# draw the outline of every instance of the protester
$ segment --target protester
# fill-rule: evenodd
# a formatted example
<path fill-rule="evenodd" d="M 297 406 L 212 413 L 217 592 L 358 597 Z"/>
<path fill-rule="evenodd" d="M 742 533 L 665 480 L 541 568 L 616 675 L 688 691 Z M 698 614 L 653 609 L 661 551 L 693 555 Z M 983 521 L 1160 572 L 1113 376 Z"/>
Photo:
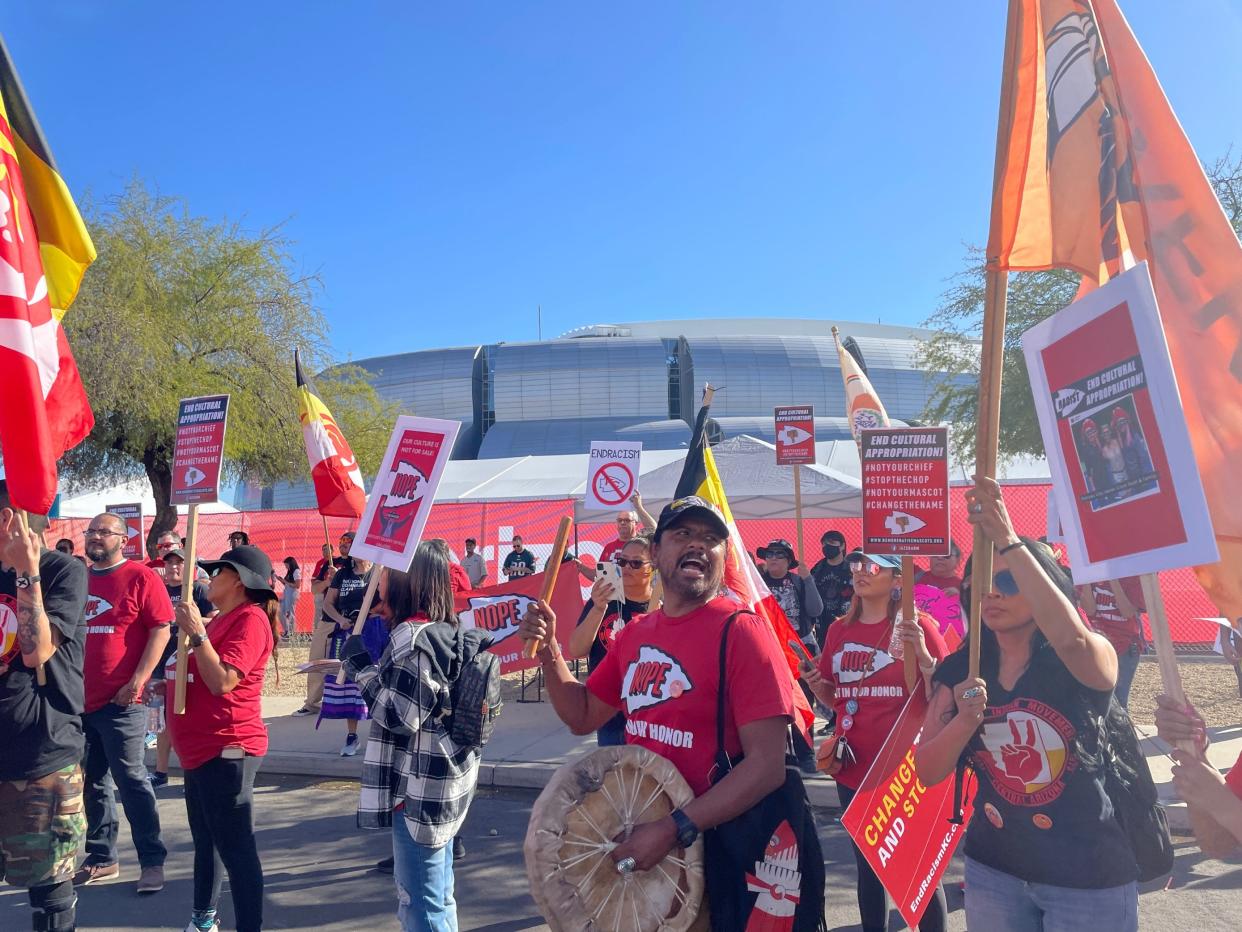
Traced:
<path fill-rule="evenodd" d="M 934 556 L 929 558 L 929 570 L 916 572 L 914 581 L 916 585 L 927 585 L 942 590 L 947 596 L 960 595 L 963 578 L 959 570 L 963 554 L 956 542 L 951 540 L 949 554 L 945 556 Z"/>
<path fill-rule="evenodd" d="M 345 642 L 350 635 L 363 601 L 373 568 L 372 562 L 349 556 L 343 565 L 335 574 L 326 593 L 323 610 L 324 618 L 333 625 L 326 644 L 325 657 L 329 659 L 339 659 Z M 357 727 L 359 721 L 368 717 L 368 710 L 359 687 L 350 678 L 341 683 L 334 677 L 323 679 L 320 696 L 321 702 L 316 728 L 326 719 L 344 719 L 348 731 L 340 755 L 348 757 L 356 756 L 358 749 Z M 352 539 L 347 543 L 343 536 L 341 543 L 342 553 L 347 555 Z"/>
<path fill-rule="evenodd" d="M 781 607 L 792 626 L 812 653 L 817 652 L 820 645 L 815 641 L 814 623 L 823 612 L 823 603 L 816 585 L 807 583 L 811 572 L 799 563 L 789 542 L 782 539 L 776 539 L 758 550 L 759 557 L 765 561 L 761 576 Z M 790 574 L 790 570 L 800 570 L 796 577 Z"/>
<path fill-rule="evenodd" d="M 146 566 L 158 570 L 163 564 L 163 555 L 169 551 L 182 548 L 182 541 L 174 529 L 162 533 L 157 537 L 155 548 L 150 560 L 146 562 Z"/>
<path fill-rule="evenodd" d="M 80 716 L 83 706 L 84 608 L 87 596 L 86 570 L 80 560 L 62 552 L 42 549 L 43 517 L 30 514 L 28 533 L 22 534 L 20 522 L 10 502 L 6 483 L 0 478 L 0 606 L 14 614 L 19 622 L 12 647 L 6 651 L 0 643 L 0 812 L 0 879 L 28 890 L 34 929 L 74 930 L 76 895 L 71 881 L 84 834 L 82 758 L 85 744 Z M 38 686 L 35 672 L 41 665 L 46 683 Z M 7 919 L 18 922 L 12 909 L 6 909 Z"/>
<path fill-rule="evenodd" d="M 487 569 L 484 557 L 476 550 L 477 544 L 475 538 L 466 538 L 464 543 L 465 549 L 465 555 L 461 561 L 461 565 L 469 577 L 471 588 L 479 588 L 487 580 Z"/>
<path fill-rule="evenodd" d="M 848 807 L 911 695 L 905 679 L 904 651 L 914 651 L 920 675 L 913 688 L 928 693 L 937 663 L 948 653 L 935 621 L 921 612 L 913 619 L 901 618 L 901 559 L 893 556 L 866 554 L 857 550 L 848 556 L 855 596 L 850 610 L 832 625 L 817 666 L 807 665 L 803 668 L 804 679 L 820 701 L 834 708 L 837 732 L 820 747 L 820 756 L 837 762 L 823 765 L 837 782 L 841 808 Z M 852 845 L 857 867 L 857 901 L 864 932 L 881 932 L 888 927 L 888 907 L 883 886 L 856 844 Z M 921 932 L 940 932 L 947 927 L 947 907 L 942 888 L 938 886 L 919 925 Z M 900 643 L 903 649 L 894 657 L 894 643 Z"/>
<path fill-rule="evenodd" d="M 365 757 L 358 820 L 362 828 L 391 828 L 401 929 L 447 932 L 458 928 L 450 843 L 464 822 L 477 782 L 480 754 L 478 747 L 460 747 L 451 740 L 445 718 L 434 714 L 440 707 L 440 693 L 453 685 L 448 670 L 461 668 L 461 658 L 457 656 L 457 617 L 449 578 L 450 550 L 440 541 L 425 541 L 418 545 L 409 574 L 386 569 L 380 583 L 384 612 L 393 620 L 389 643 L 379 663 L 375 664 L 360 637 L 350 637 L 344 650 L 343 669 L 359 684 L 374 715 Z"/>
<path fill-rule="evenodd" d="M 539 643 L 538 655 L 554 709 L 575 735 L 598 730 L 621 709 L 627 716 L 626 741 L 666 757 L 682 775 L 697 798 L 668 816 L 637 825 L 609 854 L 621 872 L 652 870 L 676 848 L 687 848 L 700 833 L 705 833 L 707 895 L 714 929 L 741 928 L 768 907 L 770 896 L 751 901 L 745 874 L 762 861 L 773 830 L 783 817 L 793 830 L 799 854 L 796 870 L 784 864 L 785 878 L 799 878 L 797 930 L 823 924 L 823 862 L 798 772 L 785 764 L 792 705 L 792 684 L 786 663 L 766 621 L 742 609 L 729 597 L 721 595 L 730 532 L 718 510 L 706 500 L 691 495 L 671 503 L 660 513 L 651 553 L 663 584 L 664 606 L 625 626 L 585 685 L 579 683 L 560 653 L 555 637 L 556 615 L 545 601 L 531 606 L 521 623 L 521 638 Z M 665 676 L 636 678 L 635 672 L 653 652 L 663 659 Z M 722 646 L 727 674 L 720 676 Z M 717 748 L 718 721 L 724 747 Z"/>
<path fill-rule="evenodd" d="M 584 607 L 566 648 L 569 659 L 588 658 L 588 675 L 597 668 L 621 631 L 629 622 L 648 611 L 652 595 L 653 566 L 649 539 L 638 537 L 628 540 L 616 559 L 621 568 L 623 592 L 615 593 L 603 578 L 596 580 L 591 592 L 591 599 Z M 618 712 L 596 732 L 599 747 L 625 744 L 625 717 L 623 712 Z"/>
<path fill-rule="evenodd" d="M 54 550 L 67 555 L 73 555 L 75 551 L 75 546 L 73 541 L 68 538 L 62 538 L 57 540 Z"/>
<path fill-rule="evenodd" d="M 313 599 L 313 608 L 312 631 L 321 622 L 323 599 L 334 572 L 334 565 L 333 552 L 330 544 L 325 543 L 321 549 L 321 558 L 316 562 L 312 571 L 311 582 L 311 588 Z"/>
<path fill-rule="evenodd" d="M 326 659 L 329 640 L 337 629 L 337 622 L 327 616 L 325 609 L 327 597 L 336 579 L 336 573 L 353 566 L 349 553 L 355 536 L 353 532 L 344 532 L 338 540 L 339 564 L 334 571 L 332 562 L 324 563 L 320 571 L 327 575 L 326 583 L 316 582 L 312 588 L 319 586 L 323 592 L 318 617 L 313 629 L 308 657 L 310 662 Z M 307 672 L 306 698 L 302 706 L 294 712 L 295 716 L 318 714 L 322 706 L 325 678 L 323 672 Z M 329 560 L 325 553 L 324 561 Z"/>
<path fill-rule="evenodd" d="M 275 579 L 282 584 L 283 590 L 280 597 L 281 629 L 282 638 L 288 641 L 293 635 L 296 628 L 296 606 L 300 592 L 301 578 L 301 570 L 297 561 L 293 556 L 286 556 L 283 561 L 284 569 L 284 575 L 277 575 Z"/>
<path fill-rule="evenodd" d="M 1091 628 L 1107 638 L 1118 656 L 1118 672 L 1114 693 L 1122 706 L 1128 708 L 1128 697 L 1140 660 L 1147 647 L 1142 616 L 1147 610 L 1140 579 L 1136 576 L 1118 580 L 1110 580 L 1077 586 L 1076 591 Z"/>
<path fill-rule="evenodd" d="M 512 539 L 512 551 L 507 555 L 502 565 L 502 573 L 509 579 L 517 578 L 535 573 L 536 569 L 536 561 L 532 552 L 524 548 L 522 538 L 517 534 Z"/>
<path fill-rule="evenodd" d="M 824 608 L 814 626 L 818 645 L 824 645 L 828 627 L 849 610 L 853 597 L 852 577 L 846 558 L 846 536 L 838 530 L 828 530 L 820 538 L 822 557 L 811 569 L 811 577 L 820 596 Z"/>
<path fill-rule="evenodd" d="M 176 610 L 177 625 L 189 637 L 185 714 L 169 716 L 172 743 L 184 771 L 186 809 L 194 850 L 192 918 L 186 932 L 212 932 L 219 929 L 216 913 L 225 870 L 228 876 L 236 927 L 241 932 L 262 928 L 264 879 L 253 828 L 253 785 L 269 743 L 261 705 L 267 662 L 276 649 L 279 606 L 268 581 L 272 570 L 270 560 L 257 548 L 245 545 L 227 550 L 218 560 L 199 563 L 210 575 L 207 596 L 217 613 L 208 624 L 195 601 L 178 603 Z M 175 677 L 175 658 L 166 669 L 166 684 Z"/>
<path fill-rule="evenodd" d="M 86 846 L 87 858 L 74 877 L 75 884 L 83 885 L 118 877 L 117 837 L 119 828 L 113 786 L 119 792 L 141 869 L 136 891 L 151 894 L 163 889 L 166 849 L 160 837 L 160 819 L 144 761 L 147 712 L 141 704 L 144 690 L 169 641 L 173 609 L 161 578 L 150 568 L 121 556 L 128 531 L 123 517 L 105 512 L 92 519 L 85 535 L 85 551 L 89 561 L 84 670 L 85 695 L 83 721 L 86 739 L 84 763 L 85 806 L 88 823 Z"/>
<path fill-rule="evenodd" d="M 184 575 L 184 553 L 179 548 L 164 551 L 162 562 L 164 584 L 174 608 L 182 599 Z M 152 788 L 157 789 L 167 784 L 171 745 L 170 733 L 166 727 L 156 735 L 156 766 L 150 777 Z M 163 700 L 163 684 L 166 664 L 176 655 L 178 627 L 174 621 L 170 629 L 170 637 L 160 661 L 156 664 L 148 690 Z M 208 584 L 196 579 L 193 586 L 192 597 L 204 619 L 215 613 L 207 594 Z M 167 725 L 166 712 L 164 720 Z"/>
<path fill-rule="evenodd" d="M 1176 763 L 1172 770 L 1174 787 L 1179 798 L 1187 803 L 1191 825 L 1203 853 L 1209 857 L 1224 858 L 1234 856 L 1242 846 L 1242 754 L 1225 777 L 1209 762 L 1206 753 L 1209 741 L 1205 722 L 1194 707 L 1188 703 L 1181 707 L 1169 696 L 1159 695 L 1155 716 L 1159 736 L 1175 748 L 1173 755 Z M 1183 745 L 1192 745 L 1194 750 L 1184 750 Z"/>
<path fill-rule="evenodd" d="M 1120 932 L 1137 929 L 1137 866 L 1128 836 L 1117 820 L 1105 785 L 1106 757 L 1094 750 L 1109 711 L 1117 673 L 1117 655 L 1104 637 L 1089 630 L 1074 605 L 1072 583 L 1046 546 L 1015 534 L 997 482 L 981 477 L 967 495 L 969 521 L 983 530 L 990 546 L 995 546 L 992 591 L 983 598 L 979 678 L 970 678 L 968 642 L 941 665 L 915 758 L 920 779 L 928 787 L 953 774 L 964 751 L 977 777 L 974 813 L 965 837 L 966 921 L 970 929 L 1106 928 Z"/>
<path fill-rule="evenodd" d="M 237 530 L 229 534 L 227 540 L 230 548 L 235 548 L 239 546 L 250 546 L 249 534 L 241 530 Z"/>
<path fill-rule="evenodd" d="M 468 573 L 462 565 L 450 559 L 450 578 L 452 587 L 454 594 L 461 593 L 468 593 L 473 591 L 473 586 Z M 444 545 L 447 547 L 447 540 Z"/>

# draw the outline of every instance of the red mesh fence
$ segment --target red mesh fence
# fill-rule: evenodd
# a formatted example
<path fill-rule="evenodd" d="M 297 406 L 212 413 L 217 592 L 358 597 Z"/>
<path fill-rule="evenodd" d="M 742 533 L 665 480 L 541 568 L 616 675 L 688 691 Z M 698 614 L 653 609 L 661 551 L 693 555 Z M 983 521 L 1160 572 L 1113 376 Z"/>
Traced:
<path fill-rule="evenodd" d="M 550 552 L 560 516 L 572 512 L 573 501 L 549 501 L 484 503 L 441 503 L 433 506 L 424 536 L 445 538 L 459 558 L 466 538 L 474 537 L 487 563 L 490 579 L 500 582 L 499 565 L 511 548 L 512 534 L 520 534 L 541 565 Z M 310 572 L 325 542 L 325 520 L 313 510 L 199 514 L 198 557 L 213 557 L 227 549 L 227 534 L 240 528 L 276 562 L 293 555 L 303 569 L 303 594 L 297 606 L 297 630 L 310 631 L 314 606 L 310 593 Z M 1174 642 L 1187 650 L 1211 650 L 1218 627 L 1195 619 L 1218 614 L 1188 569 L 1161 573 L 1160 580 Z M 1017 532 L 1034 538 L 1045 535 L 1048 484 L 1010 484 L 1005 486 L 1005 500 Z M 797 543 L 794 519 L 739 521 L 741 533 L 752 552 L 775 537 Z M 819 537 L 831 527 L 844 533 L 851 548 L 860 538 L 860 518 L 804 521 L 806 556 L 812 562 L 819 557 Z M 584 558 L 594 559 L 615 535 L 612 525 L 577 525 L 571 547 Z M 969 554 L 972 536 L 963 501 L 966 485 L 951 490 L 952 534 L 964 552 Z M 62 536 L 73 539 L 79 553 L 88 519 L 54 519 L 46 535 L 49 545 Z M 348 519 L 327 518 L 327 538 L 335 545 L 340 534 L 354 526 Z M 177 529 L 184 534 L 184 517 Z"/>

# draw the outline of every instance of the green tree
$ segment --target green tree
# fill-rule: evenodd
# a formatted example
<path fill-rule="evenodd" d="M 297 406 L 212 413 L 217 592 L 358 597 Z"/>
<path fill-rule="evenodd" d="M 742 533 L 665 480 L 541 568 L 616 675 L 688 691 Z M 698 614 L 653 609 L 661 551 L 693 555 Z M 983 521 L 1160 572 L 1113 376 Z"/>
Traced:
<path fill-rule="evenodd" d="M 148 542 L 177 523 L 176 509 L 168 504 L 178 398 L 221 393 L 231 394 L 225 449 L 226 478 L 267 483 L 306 477 L 307 465 L 298 418 L 293 363 L 294 347 L 300 348 L 306 372 L 328 371 L 315 386 L 338 420 L 365 472 L 377 469 L 396 411 L 382 404 L 358 367 L 331 364 L 324 319 L 313 303 L 318 281 L 294 272 L 290 244 L 277 227 L 250 234 L 239 224 L 192 216 L 182 201 L 154 193 L 135 180 L 118 196 L 88 209 L 85 215 L 100 258 L 90 267 L 65 325 L 97 420 L 91 436 L 63 460 L 62 473 L 70 487 L 129 480 L 146 475 L 158 507 Z"/>
<path fill-rule="evenodd" d="M 953 276 L 935 311 L 923 323 L 937 333 L 919 347 L 915 363 L 926 372 L 938 373 L 923 417 L 930 423 L 948 423 L 954 454 L 964 462 L 973 462 L 977 413 L 979 368 L 985 292 L 985 266 L 983 249 L 968 246 L 964 269 Z M 1024 455 L 1041 456 L 1045 455 L 1021 344 L 1021 334 L 1071 303 L 1080 284 L 1077 273 L 1059 269 L 1039 272 L 1011 273 L 1008 280 L 1007 314 L 1004 344 L 999 449 L 1002 460 Z M 1235 231 L 1242 233 L 1242 159 L 1228 152 L 1205 170 Z"/>

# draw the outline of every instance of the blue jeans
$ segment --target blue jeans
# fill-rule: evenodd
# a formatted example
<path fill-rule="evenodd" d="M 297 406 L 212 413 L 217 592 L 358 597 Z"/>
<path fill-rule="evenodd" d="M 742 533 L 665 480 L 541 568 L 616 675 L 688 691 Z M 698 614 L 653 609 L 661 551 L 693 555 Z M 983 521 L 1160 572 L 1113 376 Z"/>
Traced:
<path fill-rule="evenodd" d="M 1133 882 L 1122 886 L 1099 889 L 1082 889 L 1031 883 L 966 858 L 965 871 L 965 909 L 968 928 L 998 932 L 1102 932 L 1138 932 L 1137 884 Z"/>
<path fill-rule="evenodd" d="M 452 847 L 449 843 L 437 848 L 431 848 L 414 842 L 410 835 L 403 812 L 393 812 L 393 827 L 394 877 L 398 895 L 398 919 L 403 932 L 458 932 L 454 885 Z"/>
<path fill-rule="evenodd" d="M 1128 708 L 1128 699 L 1131 687 L 1139 664 L 1142 650 L 1138 644 L 1132 644 L 1126 651 L 1118 654 L 1118 676 L 1114 691 L 1117 701 L 1124 707 Z"/>
<path fill-rule="evenodd" d="M 155 796 L 148 779 L 144 759 L 147 710 L 143 705 L 118 706 L 109 702 L 99 710 L 81 715 L 87 743 L 83 763 L 87 825 L 86 849 L 87 863 L 107 865 L 117 863 L 117 840 L 119 825 L 113 789 L 115 785 L 131 829 L 131 834 L 141 868 L 163 866 L 166 856 L 166 849 L 160 838 L 161 830 Z"/>

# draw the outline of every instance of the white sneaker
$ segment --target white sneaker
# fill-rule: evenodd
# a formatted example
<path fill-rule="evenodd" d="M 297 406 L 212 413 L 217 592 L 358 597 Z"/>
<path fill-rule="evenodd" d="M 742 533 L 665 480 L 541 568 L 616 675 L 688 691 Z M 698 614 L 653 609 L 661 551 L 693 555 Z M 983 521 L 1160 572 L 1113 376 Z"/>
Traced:
<path fill-rule="evenodd" d="M 356 735 L 349 735 L 339 754 L 344 757 L 350 757 L 357 755 L 359 743 Z"/>
<path fill-rule="evenodd" d="M 292 713 L 295 716 L 303 716 L 317 714 L 317 710 L 308 707 L 304 705 Z"/>
<path fill-rule="evenodd" d="M 220 928 L 218 920 L 213 922 L 210 927 L 204 927 L 197 925 L 192 919 L 183 932 L 219 932 Z"/>

